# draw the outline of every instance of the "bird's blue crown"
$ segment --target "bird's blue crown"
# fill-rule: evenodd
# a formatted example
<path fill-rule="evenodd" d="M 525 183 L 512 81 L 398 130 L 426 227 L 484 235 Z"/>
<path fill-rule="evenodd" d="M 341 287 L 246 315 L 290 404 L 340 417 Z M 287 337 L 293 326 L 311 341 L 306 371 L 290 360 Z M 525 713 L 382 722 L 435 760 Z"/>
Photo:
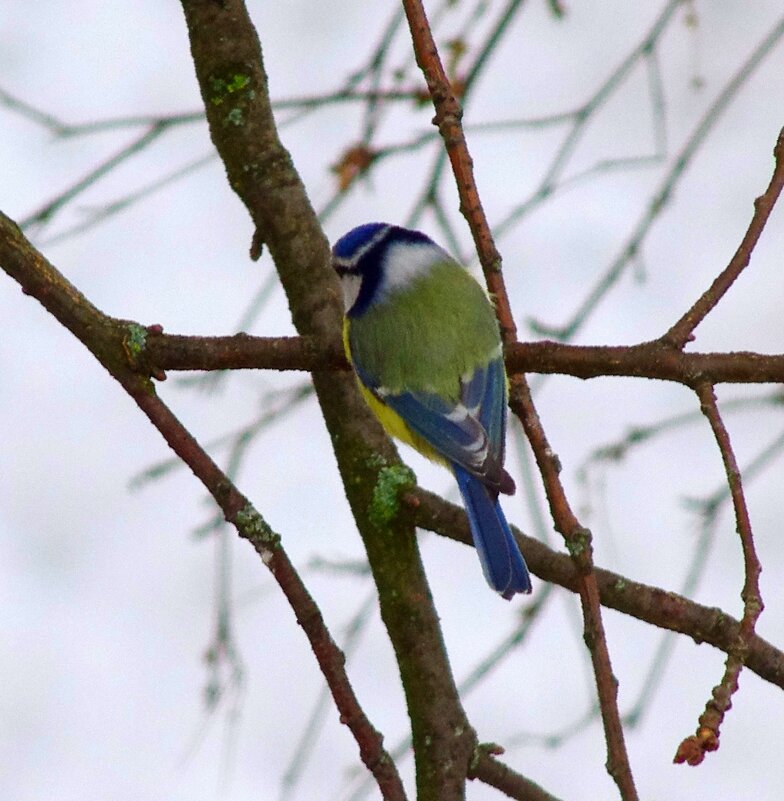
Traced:
<path fill-rule="evenodd" d="M 358 297 L 348 313 L 350 317 L 361 316 L 375 297 L 384 274 L 385 262 L 391 245 L 429 245 L 436 249 L 435 243 L 423 233 L 380 222 L 371 222 L 354 228 L 339 239 L 333 248 L 333 266 L 339 276 L 352 275 L 361 276 L 362 282 Z"/>
<path fill-rule="evenodd" d="M 354 228 L 339 239 L 332 249 L 334 262 L 338 268 L 342 267 L 344 271 L 364 272 L 363 267 L 370 261 L 379 259 L 391 244 L 405 243 L 412 244 L 434 244 L 431 239 L 421 232 L 407 229 L 397 226 L 379 222 L 370 222 Z"/>

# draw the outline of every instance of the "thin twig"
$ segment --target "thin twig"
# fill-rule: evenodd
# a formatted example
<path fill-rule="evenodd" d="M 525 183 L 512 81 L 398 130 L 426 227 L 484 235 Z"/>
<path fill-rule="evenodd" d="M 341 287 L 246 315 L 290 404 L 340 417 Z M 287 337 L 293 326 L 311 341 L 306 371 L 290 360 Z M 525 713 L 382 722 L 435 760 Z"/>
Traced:
<path fill-rule="evenodd" d="M 82 220 L 50 237 L 45 238 L 38 243 L 42 246 L 51 246 L 86 231 L 118 213 L 126 210 L 135 204 L 149 197 L 165 187 L 180 180 L 186 176 L 214 161 L 217 157 L 213 151 L 199 158 L 193 160 L 165 175 L 115 200 L 109 202 L 99 207 L 90 209 Z"/>
<path fill-rule="evenodd" d="M 728 265 L 715 279 L 711 285 L 686 313 L 663 335 L 662 341 L 681 350 L 692 337 L 694 330 L 720 301 L 744 269 L 748 266 L 750 259 L 784 186 L 784 128 L 781 128 L 774 150 L 775 167 L 768 186 L 764 193 L 754 201 L 754 214 L 745 235 Z"/>
<path fill-rule="evenodd" d="M 572 124 L 555 154 L 538 186 L 531 196 L 512 209 L 494 228 L 495 235 L 501 237 L 511 225 L 518 221 L 539 202 L 552 195 L 590 122 L 602 107 L 622 85 L 641 59 L 648 59 L 683 0 L 669 0 L 641 41 L 612 71 L 587 101 L 574 112 Z M 655 131 L 660 131 L 664 125 L 658 118 L 664 109 L 658 84 L 649 77 L 649 86 Z"/>
<path fill-rule="evenodd" d="M 712 695 L 699 719 L 697 731 L 681 743 L 674 758 L 675 763 L 701 764 L 707 752 L 718 749 L 720 729 L 726 713 L 731 707 L 732 696 L 738 688 L 739 675 L 747 659 L 751 639 L 754 635 L 756 623 L 764 607 L 759 586 L 759 577 L 762 569 L 755 549 L 752 529 L 740 474 L 727 430 L 720 414 L 713 386 L 703 381 L 694 388 L 700 400 L 701 409 L 709 422 L 721 454 L 734 507 L 737 531 L 740 539 L 743 554 L 745 578 L 741 596 L 744 603 L 744 612 L 741 620 L 736 643 L 729 652 L 725 665 L 725 671 L 720 684 L 713 688 Z"/>
<path fill-rule="evenodd" d="M 659 185 L 630 235 L 608 267 L 567 322 L 557 326 L 547 326 L 538 322 L 535 329 L 544 335 L 564 340 L 571 340 L 601 301 L 622 276 L 630 262 L 638 255 L 649 232 L 674 194 L 675 187 L 713 129 L 740 89 L 784 34 L 784 18 L 782 18 L 764 38 L 707 109 L 680 151 L 675 155 L 672 166 Z"/>
<path fill-rule="evenodd" d="M 694 541 L 688 570 L 678 590 L 681 596 L 692 597 L 702 576 L 715 539 L 717 520 L 726 502 L 732 498 L 726 480 L 717 490 L 700 499 L 687 499 L 689 508 L 696 510 L 700 520 L 699 534 Z M 632 447 L 649 441 L 654 437 L 705 418 L 699 410 L 670 417 L 650 426 L 639 426 L 631 429 L 622 440 L 597 448 L 580 468 L 579 473 L 587 474 L 591 466 L 599 462 L 621 461 Z M 672 632 L 665 632 L 661 637 L 652 657 L 637 698 L 623 715 L 624 724 L 630 727 L 637 726 L 655 696 L 664 677 L 664 669 L 678 641 Z M 764 447 L 743 469 L 746 485 L 784 451 L 784 431 Z M 781 406 L 782 396 L 780 392 L 757 398 L 742 398 L 725 402 L 723 406 L 725 412 L 732 408 L 741 411 L 748 409 L 753 411 L 762 406 Z"/>
<path fill-rule="evenodd" d="M 41 110 L 0 87 L 0 104 L 32 122 L 48 130 L 57 138 L 72 138 L 128 128 L 151 127 L 159 126 L 172 127 L 206 121 L 204 109 L 168 114 L 147 114 L 116 116 L 87 122 L 67 122 L 52 114 Z M 379 88 L 364 90 L 347 87 L 319 94 L 297 97 L 279 98 L 272 101 L 273 108 L 279 111 L 293 110 L 298 111 L 316 109 L 342 103 L 419 102 L 422 95 L 422 87 L 385 89 Z"/>
<path fill-rule="evenodd" d="M 499 42 L 523 4 L 523 0 L 508 0 L 507 5 L 503 8 L 485 41 L 480 48 L 472 66 L 468 71 L 461 87 L 463 102 L 468 99 L 474 86 L 478 81 L 492 54 Z M 408 218 L 408 224 L 415 225 L 425 209 L 434 205 L 438 195 L 437 189 L 442 176 L 446 160 L 446 156 L 443 150 L 439 150 L 437 154 L 426 183 L 425 187 Z"/>
<path fill-rule="evenodd" d="M 166 124 L 155 124 L 138 137 L 93 169 L 83 177 L 34 212 L 30 214 L 19 222 L 20 228 L 26 229 L 32 226 L 42 225 L 50 221 L 63 207 L 114 169 L 120 164 L 147 147 L 163 133 L 166 128 Z"/>

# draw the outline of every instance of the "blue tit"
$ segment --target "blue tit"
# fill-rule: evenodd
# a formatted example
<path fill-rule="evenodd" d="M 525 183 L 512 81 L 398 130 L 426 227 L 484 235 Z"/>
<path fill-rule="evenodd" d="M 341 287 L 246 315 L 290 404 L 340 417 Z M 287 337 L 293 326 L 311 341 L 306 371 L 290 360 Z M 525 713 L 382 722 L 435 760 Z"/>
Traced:
<path fill-rule="evenodd" d="M 514 494 L 515 483 L 503 466 L 505 441 L 507 386 L 497 319 L 489 296 L 467 271 L 423 233 L 387 224 L 370 222 L 346 233 L 333 247 L 333 266 L 341 279 L 345 309 L 343 334 L 347 357 L 354 368 L 362 394 L 388 433 L 416 448 L 423 455 L 450 468 L 456 478 L 486 581 L 505 598 L 532 591 L 528 570 L 498 502 L 499 493 Z"/>

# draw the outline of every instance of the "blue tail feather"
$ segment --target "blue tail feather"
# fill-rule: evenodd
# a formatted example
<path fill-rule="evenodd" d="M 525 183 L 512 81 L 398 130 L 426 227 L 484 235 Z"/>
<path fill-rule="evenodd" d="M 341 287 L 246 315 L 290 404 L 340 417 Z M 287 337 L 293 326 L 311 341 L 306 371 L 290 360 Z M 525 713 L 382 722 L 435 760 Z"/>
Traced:
<path fill-rule="evenodd" d="M 508 601 L 515 593 L 530 593 L 532 588 L 529 574 L 524 560 L 510 530 L 498 500 L 482 482 L 459 465 L 452 465 L 468 517 L 474 543 L 488 584 Z"/>

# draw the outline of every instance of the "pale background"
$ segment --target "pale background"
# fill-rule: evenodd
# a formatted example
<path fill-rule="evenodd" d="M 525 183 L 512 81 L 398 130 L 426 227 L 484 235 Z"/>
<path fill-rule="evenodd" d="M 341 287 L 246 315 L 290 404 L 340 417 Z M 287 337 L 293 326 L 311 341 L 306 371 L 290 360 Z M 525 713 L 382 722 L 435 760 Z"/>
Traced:
<path fill-rule="evenodd" d="M 293 616 L 252 549 L 230 536 L 236 643 L 242 657 L 243 684 L 208 715 L 203 701 L 209 673 L 202 659 L 214 630 L 217 545 L 193 534 L 214 513 L 197 481 L 184 469 L 132 492 L 132 478 L 169 454 L 159 434 L 78 342 L 4 275 L 0 279 L 0 801 L 274 799 L 320 690 L 321 676 Z M 205 123 L 179 127 L 88 191 L 32 239 L 55 265 L 105 312 L 180 333 L 231 334 L 271 265 L 247 259 L 252 227 L 216 160 L 81 235 L 49 242 L 84 216 L 211 150 Z M 577 481 L 577 469 L 596 446 L 618 440 L 628 428 L 698 409 L 694 395 L 679 386 L 631 380 L 545 381 L 536 397 L 545 427 L 564 464 L 566 490 L 595 534 L 597 564 L 677 592 L 688 570 L 700 522 L 682 498 L 707 496 L 723 484 L 720 458 L 704 421 L 658 438 L 618 465 L 592 473 L 594 492 Z M 684 311 L 732 256 L 772 171 L 771 150 L 784 119 L 784 46 L 777 46 L 718 123 L 645 243 L 643 264 L 629 272 L 577 337 L 581 343 L 633 343 L 659 335 Z M 0 7 L 0 88 L 69 122 L 199 109 L 200 103 L 179 3 L 5 2 Z M 594 700 L 575 598 L 558 589 L 527 641 L 464 702 L 481 739 L 507 744 L 507 762 L 566 801 L 617 797 L 604 768 L 604 741 L 596 721 L 554 750 L 521 736 L 563 731 L 580 719 Z M 784 695 L 747 671 L 722 731 L 721 749 L 697 769 L 671 765 L 676 745 L 691 731 L 722 670 L 723 654 L 680 637 L 658 691 L 626 741 L 642 799 L 781 799 L 783 783 Z M 360 560 L 362 553 L 316 405 L 312 399 L 257 439 L 237 478 L 300 567 L 337 639 L 371 590 L 367 577 L 319 572 L 311 559 Z M 580 104 L 643 36 L 663 4 L 646 2 L 570 3 L 566 20 L 555 22 L 542 0 L 530 0 L 476 90 L 466 123 L 550 114 Z M 565 321 L 620 248 L 667 166 L 603 173 L 544 204 L 499 242 L 516 313 L 556 324 Z M 393 3 L 249 2 L 263 45 L 273 99 L 334 90 L 370 55 Z M 688 28 L 681 10 L 659 49 L 667 101 L 668 164 L 715 95 L 779 18 L 780 2 L 695 2 L 698 28 Z M 134 128 L 63 140 L 0 105 L 0 208 L 15 220 L 25 217 L 140 133 Z M 527 600 L 506 604 L 487 590 L 472 550 L 423 535 L 423 553 L 458 682 L 512 629 Z M 697 349 L 784 352 L 784 210 L 776 209 L 750 268 L 698 332 Z M 479 188 L 492 223 L 533 190 L 558 141 L 558 130 L 470 136 Z M 242 372 L 211 394 L 184 388 L 174 373 L 159 391 L 202 443 L 253 420 L 264 392 L 300 384 L 303 376 Z M 639 67 L 585 133 L 567 175 L 610 157 L 648 155 L 654 150 L 644 73 Z M 767 607 L 757 630 L 776 644 L 784 645 L 781 460 L 747 486 Z M 335 191 L 329 165 L 359 136 L 359 106 L 341 104 L 284 129 L 282 134 L 317 208 Z M 330 240 L 370 218 L 404 222 L 433 153 L 427 150 L 403 162 L 387 161 L 325 223 Z M 348 668 L 360 700 L 391 748 L 407 730 L 397 672 L 375 613 Z M 330 704 L 312 757 L 290 799 L 340 799 L 357 764 L 356 747 Z M 608 610 L 605 620 L 623 711 L 636 701 L 660 633 Z M 740 617 L 741 558 L 731 513 L 724 509 L 695 599 Z M 781 411 L 755 408 L 726 415 L 741 466 L 784 429 Z M 433 111 L 403 107 L 384 121 L 380 143 L 400 141 L 426 130 Z M 277 287 L 250 332 L 262 335 L 292 334 L 285 299 Z M 424 486 L 455 496 L 449 476 L 405 453 Z M 511 520 L 532 531 L 532 517 L 520 494 L 504 503 Z M 443 198 L 468 254 L 469 240 L 447 180 Z M 719 400 L 766 395 L 771 388 L 721 388 Z M 472 783 L 469 799 L 499 798 L 495 790 Z M 413 788 L 410 758 L 400 766 Z M 420 227 L 438 236 L 430 217 Z M 510 470 L 520 476 L 511 444 Z"/>

